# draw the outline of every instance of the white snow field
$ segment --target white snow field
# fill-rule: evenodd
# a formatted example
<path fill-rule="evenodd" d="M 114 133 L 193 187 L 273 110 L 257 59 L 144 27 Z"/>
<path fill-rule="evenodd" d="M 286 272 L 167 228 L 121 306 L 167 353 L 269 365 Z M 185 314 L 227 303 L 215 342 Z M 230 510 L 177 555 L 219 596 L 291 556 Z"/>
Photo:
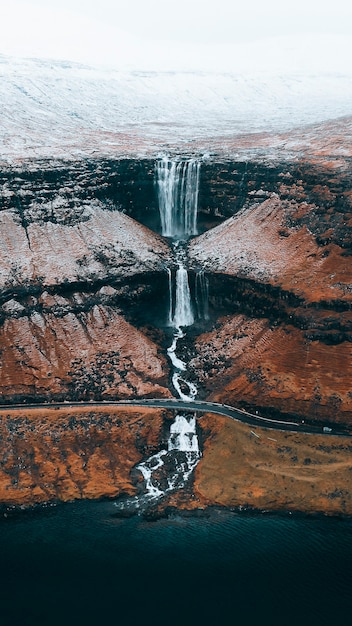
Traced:
<path fill-rule="evenodd" d="M 169 71 L 171 72 L 100 70 L 74 63 L 34 59 L 20 59 L 0 55 L 0 159 L 7 161 L 36 158 L 76 158 L 87 156 L 134 154 L 138 156 L 169 145 L 187 143 L 200 138 L 212 138 L 259 132 L 277 132 L 352 114 L 352 73 L 284 73 L 256 72 L 236 74 L 232 73 Z"/>

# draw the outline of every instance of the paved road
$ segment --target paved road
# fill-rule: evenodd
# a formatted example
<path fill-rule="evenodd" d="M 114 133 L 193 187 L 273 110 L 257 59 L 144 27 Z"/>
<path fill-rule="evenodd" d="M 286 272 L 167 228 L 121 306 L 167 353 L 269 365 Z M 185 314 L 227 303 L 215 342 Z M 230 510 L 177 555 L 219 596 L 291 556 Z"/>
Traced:
<path fill-rule="evenodd" d="M 303 422 L 284 421 L 271 419 L 223 404 L 198 400 L 192 401 L 188 401 L 172 398 L 165 398 L 161 399 L 146 399 L 117 401 L 89 402 L 70 402 L 52 403 L 32 404 L 0 405 L 0 412 L 8 409 L 23 410 L 43 408 L 95 407 L 138 406 L 146 406 L 158 408 L 183 409 L 189 412 L 213 412 L 247 424 L 256 427 L 264 426 L 273 429 L 292 432 L 309 433 L 332 435 L 346 436 L 351 437 L 352 433 L 335 427 L 332 430 L 324 431 L 321 426 L 308 425 Z"/>
<path fill-rule="evenodd" d="M 169 399 L 156 399 L 134 400 L 121 401 L 119 404 L 133 405 L 139 405 L 178 409 L 185 409 L 189 411 L 211 412 L 226 416 L 230 418 L 254 426 L 263 426 L 274 429 L 293 432 L 308 433 L 328 434 L 344 436 L 352 436 L 351 432 L 335 429 L 324 431 L 321 426 L 313 425 L 308 425 L 304 422 L 299 422 L 276 420 L 250 413 L 244 410 L 218 403 L 198 400 L 189 402 L 182 400 L 173 398 Z"/>

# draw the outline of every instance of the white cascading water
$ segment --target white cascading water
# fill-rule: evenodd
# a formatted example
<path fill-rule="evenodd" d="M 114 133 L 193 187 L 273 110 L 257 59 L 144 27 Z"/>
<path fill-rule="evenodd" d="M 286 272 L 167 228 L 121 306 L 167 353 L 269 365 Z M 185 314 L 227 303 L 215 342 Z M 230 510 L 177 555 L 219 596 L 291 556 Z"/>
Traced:
<path fill-rule="evenodd" d="M 168 327 L 173 328 L 173 338 L 167 352 L 173 368 L 172 383 L 178 397 L 184 401 L 190 402 L 196 398 L 197 386 L 186 379 L 187 371 L 186 363 L 176 355 L 177 343 L 185 334 L 183 329 L 192 325 L 196 316 L 200 319 L 207 319 L 207 284 L 203 275 L 196 279 L 196 312 L 192 303 L 188 272 L 186 268 L 186 252 L 181 243 L 197 233 L 197 211 L 200 162 L 195 160 L 181 161 L 172 161 L 166 157 L 157 162 L 156 169 L 160 215 L 163 235 L 174 240 L 173 247 L 177 269 L 167 268 L 169 291 Z M 143 474 L 146 492 L 144 496 L 134 498 L 127 503 L 139 509 L 142 504 L 157 500 L 170 491 L 184 487 L 201 457 L 196 430 L 196 417 L 188 412 L 177 413 L 171 427 L 167 447 L 135 467 Z"/>
<path fill-rule="evenodd" d="M 176 293 L 174 314 L 172 319 L 173 325 L 176 329 L 181 327 L 190 326 L 194 323 L 194 317 L 192 309 L 191 297 L 189 283 L 188 272 L 180 261 L 176 273 Z"/>
<path fill-rule="evenodd" d="M 195 276 L 195 295 L 197 318 L 200 320 L 209 320 L 209 287 L 208 280 L 203 270 L 199 270 Z"/>
<path fill-rule="evenodd" d="M 199 184 L 200 161 L 194 159 L 190 159 L 185 161 L 173 160 L 165 157 L 156 162 L 156 172 L 158 192 L 159 209 L 161 224 L 161 232 L 163 236 L 179 240 L 186 240 L 191 236 L 197 234 L 197 219 Z"/>
<path fill-rule="evenodd" d="M 157 500 L 169 492 L 184 487 L 200 458 L 200 454 L 198 440 L 196 430 L 196 417 L 184 414 L 177 414 L 170 428 L 170 433 L 167 446 L 167 450 L 162 450 L 137 466 L 144 478 L 145 482 L 146 493 L 144 497 L 144 501 Z"/>
<path fill-rule="evenodd" d="M 172 273 L 170 268 L 167 268 L 168 278 L 169 301 L 168 314 L 168 325 L 172 327 L 173 321 L 173 316 L 172 295 Z"/>
<path fill-rule="evenodd" d="M 175 278 L 176 282 L 175 293 L 175 304 L 173 308 L 172 287 L 172 280 L 171 283 L 171 292 L 170 302 L 171 312 L 169 312 L 168 317 L 174 330 L 172 343 L 167 350 L 167 352 L 173 367 L 172 384 L 180 399 L 191 402 L 196 398 L 197 392 L 197 388 L 194 383 L 185 379 L 184 376 L 187 370 L 186 363 L 177 356 L 176 352 L 178 340 L 186 336 L 182 328 L 190 326 L 194 323 L 194 316 L 192 308 L 191 296 L 188 279 L 188 273 L 183 266 L 179 266 Z"/>

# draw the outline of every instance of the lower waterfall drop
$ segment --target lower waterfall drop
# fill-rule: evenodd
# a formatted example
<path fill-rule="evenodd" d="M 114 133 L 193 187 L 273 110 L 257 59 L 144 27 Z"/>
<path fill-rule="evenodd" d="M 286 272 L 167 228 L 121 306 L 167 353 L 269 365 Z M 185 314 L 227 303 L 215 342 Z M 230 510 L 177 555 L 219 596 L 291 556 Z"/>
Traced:
<path fill-rule="evenodd" d="M 170 427 L 170 432 L 167 444 L 167 450 L 162 450 L 135 467 L 143 474 L 145 482 L 146 494 L 139 499 L 139 504 L 155 501 L 160 499 L 169 492 L 184 487 L 201 457 L 196 430 L 196 420 L 195 416 L 179 413 Z"/>
<path fill-rule="evenodd" d="M 158 500 L 168 492 L 184 487 L 201 457 L 196 430 L 196 416 L 185 412 L 177 414 L 174 421 L 170 427 L 170 432 L 167 444 L 167 450 L 163 450 L 136 466 L 144 477 L 146 492 L 144 498 L 150 501 Z M 172 381 L 175 390 L 181 400 L 191 402 L 197 397 L 197 386 L 186 379 L 187 367 L 185 362 L 176 355 L 177 342 L 185 336 L 183 328 L 191 326 L 195 319 L 193 311 L 189 281 L 188 272 L 184 264 L 184 250 L 176 245 L 174 249 L 178 265 L 175 273 L 168 268 L 169 300 L 168 323 L 173 329 L 173 338 L 167 352 L 173 368 Z"/>
<path fill-rule="evenodd" d="M 175 310 L 173 318 L 173 326 L 176 328 L 191 326 L 194 322 L 194 317 L 192 309 L 190 290 L 189 285 L 188 272 L 180 261 L 176 273 L 176 293 Z"/>
<path fill-rule="evenodd" d="M 176 352 L 178 340 L 186 336 L 183 328 L 191 326 L 195 320 L 192 303 L 189 282 L 188 272 L 185 267 L 184 252 L 184 248 L 174 245 L 174 252 L 177 260 L 178 266 L 175 276 L 175 285 L 173 284 L 172 273 L 169 269 L 169 310 L 168 315 L 169 325 L 173 327 L 174 331 L 172 343 L 167 350 L 167 353 L 173 366 L 172 384 L 180 399 L 187 401 L 193 401 L 197 394 L 197 389 L 195 385 L 181 376 L 181 372 L 186 372 L 186 366 L 185 362 L 177 357 Z"/>
<path fill-rule="evenodd" d="M 197 313 L 197 319 L 202 320 L 209 320 L 209 283 L 207 278 L 203 270 L 198 270 L 195 276 L 195 297 Z"/>

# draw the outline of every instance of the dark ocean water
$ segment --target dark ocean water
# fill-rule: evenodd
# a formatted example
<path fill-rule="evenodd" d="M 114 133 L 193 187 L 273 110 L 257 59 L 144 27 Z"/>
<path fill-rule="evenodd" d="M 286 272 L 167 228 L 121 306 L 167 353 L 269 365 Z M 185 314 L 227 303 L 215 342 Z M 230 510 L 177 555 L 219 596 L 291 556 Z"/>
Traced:
<path fill-rule="evenodd" d="M 0 609 L 0 626 L 102 625 L 107 626 L 215 624 L 220 625 L 323 625 L 352 623 L 352 520 L 317 517 L 241 514 L 217 511 L 198 517 L 176 516 L 170 519 L 148 522 L 140 518 L 116 519 L 114 505 L 107 502 L 80 502 L 36 511 L 0 520 L 1 580 Z"/>

